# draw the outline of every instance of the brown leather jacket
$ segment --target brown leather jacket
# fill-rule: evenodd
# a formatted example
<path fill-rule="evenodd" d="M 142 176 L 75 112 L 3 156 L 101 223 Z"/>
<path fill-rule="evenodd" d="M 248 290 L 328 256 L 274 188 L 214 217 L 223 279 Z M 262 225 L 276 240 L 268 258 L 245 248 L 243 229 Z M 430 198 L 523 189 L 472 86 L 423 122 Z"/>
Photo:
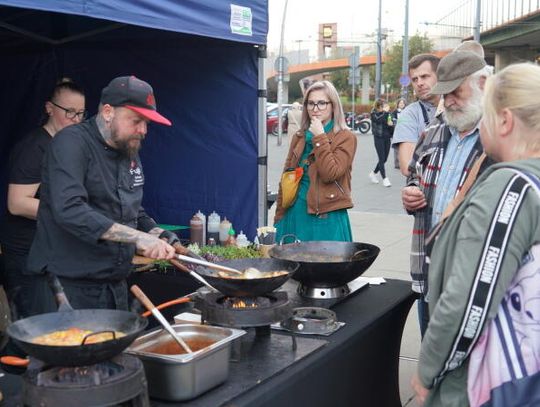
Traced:
<path fill-rule="evenodd" d="M 310 156 L 313 160 L 308 169 L 310 185 L 307 195 L 308 213 L 313 214 L 322 214 L 336 210 L 353 207 L 351 195 L 351 180 L 352 164 L 356 150 L 357 142 L 356 137 L 350 130 L 341 130 L 336 134 L 332 131 L 312 137 L 313 150 Z M 304 132 L 298 131 L 293 136 L 284 166 L 284 170 L 297 167 L 305 146 L 305 139 Z M 279 221 L 284 215 L 286 210 L 281 205 L 281 197 L 282 193 L 280 184 L 277 202 L 277 207 L 274 222 Z"/>

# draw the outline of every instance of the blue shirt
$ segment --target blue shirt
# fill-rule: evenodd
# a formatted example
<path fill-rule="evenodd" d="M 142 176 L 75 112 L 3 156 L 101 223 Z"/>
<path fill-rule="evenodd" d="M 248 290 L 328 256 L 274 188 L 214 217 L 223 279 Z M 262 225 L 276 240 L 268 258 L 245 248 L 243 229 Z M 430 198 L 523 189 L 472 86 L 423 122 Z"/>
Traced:
<path fill-rule="evenodd" d="M 426 127 L 424 118 L 420 104 L 422 104 L 426 110 L 428 121 L 431 122 L 435 116 L 437 106 L 431 104 L 423 101 L 418 101 L 408 105 L 399 115 L 393 135 L 393 140 L 392 144 L 395 145 L 404 142 L 417 143 L 419 137 Z"/>
<path fill-rule="evenodd" d="M 448 127 L 451 133 L 451 137 L 448 142 L 442 165 L 437 183 L 433 205 L 432 220 L 432 226 L 435 226 L 439 221 L 444 211 L 456 194 L 462 172 L 468 157 L 479 137 L 479 129 L 477 125 L 474 129 L 463 137 L 460 137 L 459 133 L 454 127 Z"/>

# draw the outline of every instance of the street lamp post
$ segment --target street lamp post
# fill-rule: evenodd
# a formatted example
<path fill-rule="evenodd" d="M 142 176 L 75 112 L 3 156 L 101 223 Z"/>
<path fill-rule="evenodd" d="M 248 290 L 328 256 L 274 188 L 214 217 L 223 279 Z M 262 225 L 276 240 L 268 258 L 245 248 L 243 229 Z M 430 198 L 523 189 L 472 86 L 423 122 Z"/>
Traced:
<path fill-rule="evenodd" d="M 282 127 L 283 122 L 282 118 L 283 110 L 283 85 L 285 70 L 285 66 L 283 54 L 284 33 L 285 25 L 286 13 L 288 4 L 288 0 L 285 0 L 285 5 L 284 5 L 282 21 L 281 26 L 281 33 L 279 53 L 278 61 L 278 86 L 277 90 L 278 108 L 278 136 L 277 145 L 280 146 L 282 145 L 283 130 Z"/>
<path fill-rule="evenodd" d="M 405 74 L 408 75 L 409 45 L 408 27 L 409 17 L 409 0 L 406 0 L 405 5 L 405 13 L 404 30 L 403 43 L 402 66 L 402 78 L 405 78 Z M 405 100 L 407 100 L 407 86 L 403 84 L 407 82 L 407 79 L 403 79 L 403 83 L 400 82 L 402 86 L 401 91 L 401 97 Z"/>
<path fill-rule="evenodd" d="M 481 20 L 480 22 L 481 15 L 480 17 L 481 11 L 481 0 L 477 0 L 476 7 L 475 20 L 474 31 L 474 35 L 473 37 L 475 41 L 480 42 L 480 28 Z"/>
<path fill-rule="evenodd" d="M 379 0 L 378 18 L 377 41 L 377 52 L 376 65 L 375 88 L 375 99 L 380 99 L 381 81 L 381 75 L 382 53 L 381 45 L 382 41 L 381 24 L 382 4 L 382 0 Z"/>

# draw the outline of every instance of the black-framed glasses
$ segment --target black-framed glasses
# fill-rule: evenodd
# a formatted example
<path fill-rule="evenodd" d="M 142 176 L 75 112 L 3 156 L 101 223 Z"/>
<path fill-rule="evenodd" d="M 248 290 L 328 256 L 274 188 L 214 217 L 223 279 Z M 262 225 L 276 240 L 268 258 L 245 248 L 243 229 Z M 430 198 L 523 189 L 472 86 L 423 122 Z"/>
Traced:
<path fill-rule="evenodd" d="M 81 111 L 77 111 L 73 109 L 69 109 L 55 103 L 56 102 L 50 101 L 50 103 L 57 107 L 61 109 L 65 112 L 65 116 L 66 118 L 71 120 L 75 118 L 76 117 L 81 121 L 85 119 L 87 115 L 87 111 L 85 110 Z"/>
<path fill-rule="evenodd" d="M 320 100 L 321 101 L 316 102 L 310 101 L 307 102 L 307 108 L 310 110 L 315 110 L 315 108 L 316 106 L 318 110 L 325 110 L 329 104 L 330 104 L 333 102 Z"/>

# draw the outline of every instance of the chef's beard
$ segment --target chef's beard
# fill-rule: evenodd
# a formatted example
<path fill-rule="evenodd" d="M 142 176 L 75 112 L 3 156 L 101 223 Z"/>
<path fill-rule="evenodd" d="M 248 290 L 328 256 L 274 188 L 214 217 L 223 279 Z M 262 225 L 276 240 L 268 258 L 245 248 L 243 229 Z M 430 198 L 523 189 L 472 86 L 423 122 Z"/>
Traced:
<path fill-rule="evenodd" d="M 445 108 L 444 115 L 444 119 L 448 125 L 455 128 L 460 132 L 468 131 L 472 129 L 478 122 L 481 119 L 483 111 L 482 102 L 482 92 L 478 87 L 473 87 L 471 98 L 464 107 L 458 108 Z"/>
<path fill-rule="evenodd" d="M 142 140 L 145 138 L 140 135 L 131 135 L 126 138 L 121 138 L 116 130 L 113 125 L 111 129 L 111 139 L 114 143 L 118 151 L 125 156 L 130 159 L 134 159 L 137 155 L 140 149 Z M 131 145 L 130 142 L 134 140 L 140 140 L 136 145 Z"/>

